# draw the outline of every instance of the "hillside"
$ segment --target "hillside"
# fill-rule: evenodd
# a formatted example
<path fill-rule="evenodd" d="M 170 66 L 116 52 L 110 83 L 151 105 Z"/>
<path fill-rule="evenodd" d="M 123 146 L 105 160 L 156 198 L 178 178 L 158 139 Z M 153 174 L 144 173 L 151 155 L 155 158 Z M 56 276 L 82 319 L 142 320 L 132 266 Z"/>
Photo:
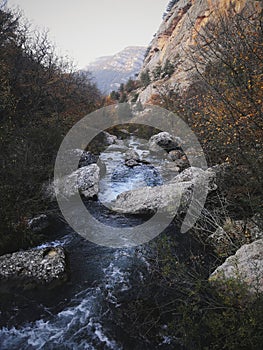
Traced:
<path fill-rule="evenodd" d="M 91 72 L 99 89 L 104 93 L 109 93 L 113 90 L 117 90 L 121 83 L 126 83 L 130 77 L 133 78 L 137 74 L 138 74 L 142 66 L 146 48 L 138 46 L 125 47 L 126 48 L 120 52 L 112 56 L 107 56 L 101 57 L 97 59 L 86 67 L 85 70 Z"/>

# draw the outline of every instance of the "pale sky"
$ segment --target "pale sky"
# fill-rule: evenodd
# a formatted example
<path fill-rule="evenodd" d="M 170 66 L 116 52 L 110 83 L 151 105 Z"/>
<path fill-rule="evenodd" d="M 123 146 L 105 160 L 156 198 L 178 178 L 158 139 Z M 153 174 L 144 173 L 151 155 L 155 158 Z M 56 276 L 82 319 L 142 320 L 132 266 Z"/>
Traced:
<path fill-rule="evenodd" d="M 8 6 L 12 8 L 17 6 L 23 10 L 25 16 L 33 25 L 50 30 L 50 39 L 56 44 L 61 54 L 66 54 L 72 58 L 79 68 L 83 68 L 90 62 L 98 57 L 115 54 L 128 46 L 148 46 L 154 34 L 157 30 L 162 20 L 162 15 L 165 10 L 169 0 L 76 0 L 72 1 L 64 0 L 8 0 Z"/>

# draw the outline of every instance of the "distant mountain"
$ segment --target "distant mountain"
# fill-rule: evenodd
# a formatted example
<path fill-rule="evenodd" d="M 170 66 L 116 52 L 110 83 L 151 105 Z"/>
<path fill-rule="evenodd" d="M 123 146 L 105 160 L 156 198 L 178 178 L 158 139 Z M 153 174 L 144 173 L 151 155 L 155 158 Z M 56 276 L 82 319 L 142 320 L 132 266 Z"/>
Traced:
<path fill-rule="evenodd" d="M 142 68 L 146 47 L 132 46 L 126 48 L 120 52 L 112 56 L 107 56 L 101 57 L 96 60 L 85 67 L 84 71 L 90 71 L 92 74 L 99 89 L 104 93 L 108 93 L 112 91 L 118 89 L 121 83 L 126 83 L 130 77 L 134 78 L 136 73 L 137 75 Z"/>

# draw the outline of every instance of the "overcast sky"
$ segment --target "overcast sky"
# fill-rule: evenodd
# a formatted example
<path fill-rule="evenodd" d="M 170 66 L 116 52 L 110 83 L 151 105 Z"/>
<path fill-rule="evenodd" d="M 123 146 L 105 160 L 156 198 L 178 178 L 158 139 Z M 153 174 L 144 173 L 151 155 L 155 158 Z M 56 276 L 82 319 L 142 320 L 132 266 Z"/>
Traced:
<path fill-rule="evenodd" d="M 8 0 L 8 6 L 12 8 L 19 6 L 23 11 L 25 16 L 37 27 L 50 29 L 50 39 L 55 42 L 61 53 L 66 54 L 73 58 L 78 67 L 82 68 L 97 57 L 113 54 L 120 51 L 127 46 L 148 46 L 154 34 L 157 30 L 161 22 L 163 13 L 169 1 L 170 0 L 76 0 L 72 1 L 64 0 Z"/>

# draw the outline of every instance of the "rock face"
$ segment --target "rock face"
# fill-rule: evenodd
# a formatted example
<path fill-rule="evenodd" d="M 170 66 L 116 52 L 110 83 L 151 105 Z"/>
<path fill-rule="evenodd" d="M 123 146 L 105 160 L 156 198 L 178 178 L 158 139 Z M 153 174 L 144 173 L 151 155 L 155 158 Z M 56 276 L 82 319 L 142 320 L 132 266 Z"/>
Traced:
<path fill-rule="evenodd" d="M 49 284 L 49 283 L 62 281 L 67 278 L 66 265 L 66 257 L 64 249 L 61 247 L 49 247 L 42 249 L 33 249 L 25 251 L 22 251 L 11 254 L 7 254 L 0 257 L 0 280 L 19 280 L 24 282 L 26 281 L 30 284 Z"/>
<path fill-rule="evenodd" d="M 161 132 L 157 134 L 152 136 L 149 141 L 149 150 L 152 152 L 160 152 L 161 150 L 162 149 L 169 152 L 170 151 L 175 150 L 181 147 L 182 143 L 182 141 L 179 137 L 175 137 L 171 135 L 167 132 Z"/>
<path fill-rule="evenodd" d="M 139 73 L 142 66 L 145 52 L 147 48 L 141 47 L 134 46 L 136 47 L 128 47 L 116 54 L 112 56 L 108 56 L 99 58 L 93 62 L 84 69 L 92 73 L 99 88 L 103 93 L 109 93 L 113 90 L 117 90 L 121 83 L 126 83 L 130 77 L 133 78 L 135 74 Z"/>
<path fill-rule="evenodd" d="M 194 186 L 200 181 L 207 186 L 208 192 L 216 189 L 215 181 L 216 175 L 211 169 L 205 171 L 197 168 L 189 168 L 180 174 L 170 183 L 155 187 L 144 187 L 122 193 L 118 196 L 113 206 L 113 210 L 123 213 L 130 214 L 143 214 L 155 212 L 157 209 L 161 212 L 169 212 L 169 208 L 173 209 L 175 205 L 180 203 L 179 212 L 184 212 L 186 211 L 191 200 Z"/>
<path fill-rule="evenodd" d="M 252 0 L 182 0 L 177 0 L 173 5 L 164 18 L 162 23 L 149 46 L 147 50 L 147 55 L 140 73 L 144 72 L 149 69 L 152 79 L 155 68 L 159 65 L 164 72 L 145 89 L 140 93 L 139 98 L 142 103 L 146 103 L 153 95 L 158 94 L 158 91 L 168 91 L 175 89 L 181 93 L 188 88 L 191 83 L 194 70 L 194 65 L 189 54 L 187 52 L 196 45 L 197 32 L 204 28 L 213 22 L 216 14 L 220 16 L 227 14 L 230 10 L 239 13 L 247 5 L 261 6 L 260 2 L 256 2 Z M 173 68 L 173 73 L 165 72 L 165 66 L 169 61 Z M 199 69 L 204 69 L 200 66 Z"/>
<path fill-rule="evenodd" d="M 237 250 L 236 254 L 231 256 L 220 266 L 212 273 L 209 279 L 212 283 L 216 283 L 220 285 L 224 285 L 230 280 L 235 280 L 239 283 L 245 284 L 248 288 L 251 293 L 263 292 L 263 239 L 260 239 L 248 244 L 243 245 L 239 250 Z"/>
<path fill-rule="evenodd" d="M 55 185 L 57 193 L 69 198 L 75 195 L 79 192 L 87 198 L 92 198 L 98 194 L 98 190 L 99 178 L 100 170 L 97 164 L 92 164 L 78 169 L 71 174 L 62 179 L 58 182 Z"/>

